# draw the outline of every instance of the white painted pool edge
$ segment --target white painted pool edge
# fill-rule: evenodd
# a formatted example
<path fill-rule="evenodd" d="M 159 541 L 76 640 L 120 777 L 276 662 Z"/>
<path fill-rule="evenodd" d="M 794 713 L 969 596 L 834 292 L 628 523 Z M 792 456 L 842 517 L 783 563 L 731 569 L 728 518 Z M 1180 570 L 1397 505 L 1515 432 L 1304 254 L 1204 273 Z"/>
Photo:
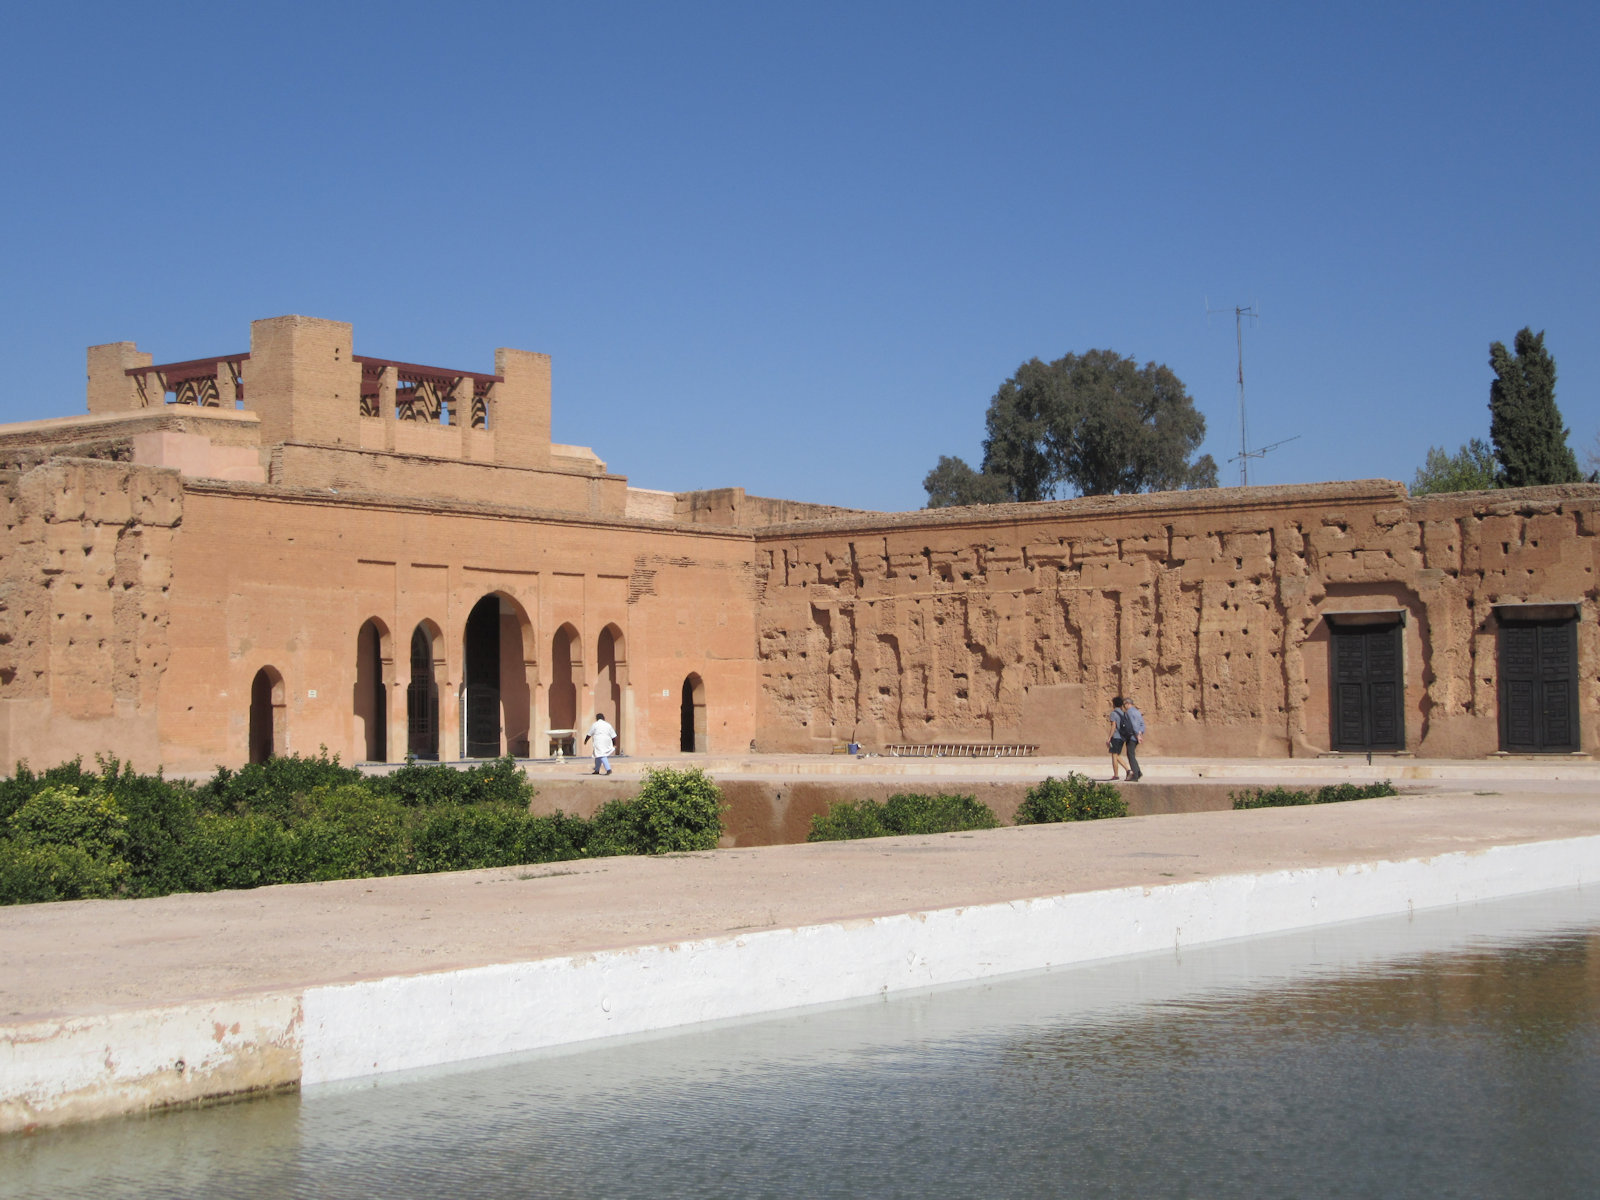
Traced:
<path fill-rule="evenodd" d="M 302 1082 L 306 1086 L 629 1034 L 643 1033 L 1126 955 L 1600 882 L 1600 836 L 1492 848 L 1413 859 L 1218 877 L 1169 885 L 1124 888 L 878 917 L 310 989 L 303 995 Z"/>
<path fill-rule="evenodd" d="M 646 1033 L 1132 954 L 1600 882 L 1600 835 L 1392 861 L 1278 871 L 933 910 L 290 991 L 0 1026 L 0 1133 L 90 1119 L 272 1087 L 319 1084 L 473 1060 L 620 1035 Z"/>

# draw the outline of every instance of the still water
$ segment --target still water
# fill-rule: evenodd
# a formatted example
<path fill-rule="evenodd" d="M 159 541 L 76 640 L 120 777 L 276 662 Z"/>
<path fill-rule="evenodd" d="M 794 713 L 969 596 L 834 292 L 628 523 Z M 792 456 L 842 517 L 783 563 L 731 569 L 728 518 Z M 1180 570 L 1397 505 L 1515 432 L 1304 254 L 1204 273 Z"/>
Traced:
<path fill-rule="evenodd" d="M 277 1198 L 546 1197 L 1600 1197 L 1600 891 L 1589 889 L 1340 926 L 738 1024 L 284 1097 L 0 1140 L 0 1196 Z"/>

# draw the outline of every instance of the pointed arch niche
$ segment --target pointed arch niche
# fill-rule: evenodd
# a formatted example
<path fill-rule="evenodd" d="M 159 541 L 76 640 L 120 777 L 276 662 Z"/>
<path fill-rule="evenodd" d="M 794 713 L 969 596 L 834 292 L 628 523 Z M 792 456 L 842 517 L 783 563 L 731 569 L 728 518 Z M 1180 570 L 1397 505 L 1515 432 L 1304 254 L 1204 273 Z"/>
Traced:
<path fill-rule="evenodd" d="M 708 753 L 706 694 L 704 682 L 697 673 L 692 673 L 685 678 L 682 688 L 680 716 L 680 753 Z"/>
<path fill-rule="evenodd" d="M 612 622 L 602 630 L 597 641 L 596 672 L 593 693 L 596 711 L 603 711 L 617 730 L 619 744 L 631 734 L 633 699 L 629 681 L 625 638 L 620 628 Z"/>
<path fill-rule="evenodd" d="M 439 627 L 429 620 L 423 620 L 413 630 L 410 643 L 409 672 L 406 695 L 407 735 L 407 756 L 425 760 L 437 760 L 439 756 L 439 689 L 444 670 L 443 641 Z"/>
<path fill-rule="evenodd" d="M 580 696 L 580 682 L 583 676 L 582 645 L 577 629 L 570 623 L 565 623 L 557 629 L 552 638 L 550 683 L 548 693 L 548 726 L 551 730 L 578 729 L 578 707 Z"/>
<path fill-rule="evenodd" d="M 356 654 L 356 677 L 351 700 L 357 725 L 358 741 L 365 762 L 387 762 L 389 757 L 388 716 L 390 685 L 393 680 L 393 663 L 390 631 L 379 618 L 369 618 L 358 631 Z"/>
<path fill-rule="evenodd" d="M 260 763 L 284 753 L 286 746 L 286 691 L 281 673 L 271 666 L 263 666 L 255 675 L 252 682 L 249 715 L 249 762 Z"/>
<path fill-rule="evenodd" d="M 462 717 L 466 758 L 489 758 L 505 754 L 527 758 L 530 748 L 532 658 L 523 652 L 532 646 L 532 627 L 522 606 L 513 597 L 497 591 L 482 597 L 474 606 L 466 623 L 463 646 L 463 696 Z"/>

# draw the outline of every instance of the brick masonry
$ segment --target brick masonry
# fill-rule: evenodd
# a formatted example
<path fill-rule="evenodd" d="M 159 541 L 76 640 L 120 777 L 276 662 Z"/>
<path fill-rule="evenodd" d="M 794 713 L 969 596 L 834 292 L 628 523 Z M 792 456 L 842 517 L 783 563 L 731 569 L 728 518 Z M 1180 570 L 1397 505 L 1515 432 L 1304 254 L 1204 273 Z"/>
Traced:
<path fill-rule="evenodd" d="M 1575 620 L 1580 750 L 1600 749 L 1600 487 L 1590 485 L 1416 498 L 1391 481 L 1229 489 L 886 515 L 748 496 L 739 488 L 673 494 L 632 489 L 588 448 L 551 445 L 549 358 L 500 349 L 482 426 L 408 418 L 388 372 L 377 416 L 362 415 L 353 331 L 343 323 L 288 316 L 254 323 L 239 398 L 219 362 L 217 406 L 162 403 L 149 356 L 127 342 L 89 350 L 89 416 L 0 427 L 0 763 L 114 753 L 148 769 L 205 770 L 262 753 L 334 751 L 347 761 L 400 760 L 409 748 L 412 684 L 431 694 L 438 754 L 459 757 L 471 713 L 505 752 L 544 754 L 547 729 L 581 726 L 605 710 L 629 753 L 827 751 L 844 742 L 992 741 L 1037 743 L 1045 754 L 1098 754 L 1111 695 L 1130 694 L 1147 715 L 1151 746 L 1171 755 L 1309 756 L 1332 747 L 1331 613 L 1399 619 L 1403 748 L 1419 756 L 1472 757 L 1499 750 L 1500 636 L 1506 605 L 1544 605 Z M 468 616 L 485 597 L 497 598 L 498 634 L 469 669 Z M 490 686 L 489 701 L 468 698 L 466 683 Z"/>

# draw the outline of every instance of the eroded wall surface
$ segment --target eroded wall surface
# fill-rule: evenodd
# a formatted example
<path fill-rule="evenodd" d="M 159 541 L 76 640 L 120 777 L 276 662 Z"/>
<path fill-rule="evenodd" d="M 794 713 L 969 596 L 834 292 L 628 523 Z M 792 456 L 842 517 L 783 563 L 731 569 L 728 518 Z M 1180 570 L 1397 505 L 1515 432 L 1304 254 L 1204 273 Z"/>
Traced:
<path fill-rule="evenodd" d="M 406 757 L 414 631 L 427 631 L 440 757 L 465 754 L 468 614 L 487 596 L 498 603 L 498 751 L 544 755 L 547 731 L 608 713 L 628 753 L 674 754 L 685 742 L 714 753 L 937 741 L 1029 742 L 1052 754 L 1100 754 L 1111 695 L 1132 695 L 1151 723 L 1146 753 L 1205 756 L 1312 755 L 1331 749 L 1330 617 L 1401 620 L 1404 749 L 1425 756 L 1479 756 L 1500 747 L 1499 654 L 1506 606 L 1545 605 L 1576 615 L 1580 748 L 1600 751 L 1600 487 L 1580 486 L 1410 499 L 1399 484 L 1375 481 L 822 519 L 749 529 L 184 477 L 171 469 L 115 461 L 58 458 L 0 474 L 0 764 L 115 753 L 144 769 L 205 770 L 251 757 L 252 685 L 270 675 L 273 752 L 334 751 L 347 761 Z"/>
<path fill-rule="evenodd" d="M 56 459 L 28 470 L 0 473 L 0 504 L 5 509 L 0 539 L 0 762 L 8 769 L 23 757 L 40 769 L 79 755 L 111 754 L 153 770 L 160 762 L 156 723 L 157 701 L 169 662 L 173 547 L 183 516 L 183 493 L 178 472 L 103 461 Z"/>
<path fill-rule="evenodd" d="M 1330 748 L 1329 613 L 1403 613 L 1405 748 L 1427 755 L 1484 755 L 1497 749 L 1497 605 L 1523 603 L 1571 604 L 1577 613 L 1583 747 L 1600 749 L 1600 631 L 1597 627 L 1600 488 L 1581 486 L 1410 499 L 1399 483 L 1371 482 L 1106 498 L 799 524 L 757 532 L 757 562 L 768 574 L 759 617 L 762 750 L 809 751 L 850 740 L 868 744 L 964 740 L 1037 742 L 1045 753 L 1086 754 L 1103 750 L 1109 701 L 1117 692 L 1134 697 L 1150 723 L 1148 751 L 1187 755 L 1312 755 Z"/>

